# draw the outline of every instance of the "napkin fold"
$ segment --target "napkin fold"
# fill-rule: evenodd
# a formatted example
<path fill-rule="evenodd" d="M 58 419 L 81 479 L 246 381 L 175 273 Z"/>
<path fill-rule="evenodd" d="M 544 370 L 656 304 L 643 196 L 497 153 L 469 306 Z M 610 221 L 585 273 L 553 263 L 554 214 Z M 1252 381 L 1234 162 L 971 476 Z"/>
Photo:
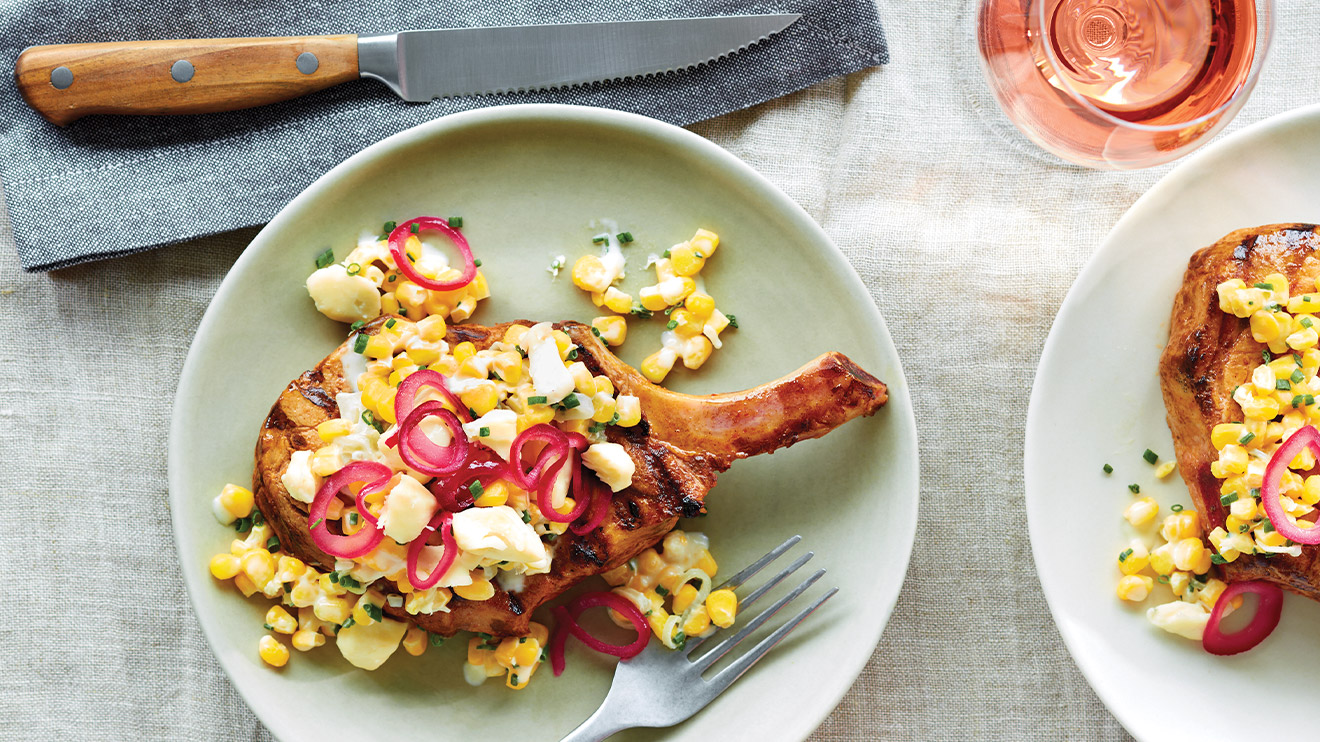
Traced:
<path fill-rule="evenodd" d="M 20 51 L 28 45 L 124 40 L 394 32 L 398 30 L 765 13 L 800 13 L 804 17 L 785 31 L 742 52 L 701 67 L 658 77 L 553 91 L 445 99 L 425 104 L 406 104 L 377 81 L 360 80 L 279 104 L 229 113 L 174 117 L 89 116 L 61 130 L 25 106 L 12 81 L 0 87 L 0 176 L 23 269 L 41 271 L 142 251 L 208 234 L 264 223 L 317 177 L 361 149 L 392 134 L 449 113 L 484 106 L 531 102 L 555 102 L 614 108 L 684 125 L 751 106 L 831 78 L 888 62 L 887 46 L 872 0 L 784 0 L 777 2 L 734 0 L 560 0 L 556 2 L 459 0 L 431 3 L 313 0 L 306 2 L 207 0 L 163 0 L 146 6 L 117 0 L 54 3 L 47 0 L 16 0 L 0 14 L 0 59 L 11 69 Z"/>

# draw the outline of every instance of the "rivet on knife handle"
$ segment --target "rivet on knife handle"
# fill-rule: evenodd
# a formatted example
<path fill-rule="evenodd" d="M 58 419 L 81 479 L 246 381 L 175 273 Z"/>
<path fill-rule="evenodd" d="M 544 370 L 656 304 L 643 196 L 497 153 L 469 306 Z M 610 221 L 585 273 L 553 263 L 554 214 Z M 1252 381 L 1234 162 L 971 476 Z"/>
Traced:
<path fill-rule="evenodd" d="M 88 114 L 186 114 L 236 110 L 290 99 L 360 77 L 356 35 L 332 36 L 218 39 L 100 43 L 29 47 L 20 55 L 14 68 L 18 89 L 28 104 L 48 120 L 62 127 Z"/>

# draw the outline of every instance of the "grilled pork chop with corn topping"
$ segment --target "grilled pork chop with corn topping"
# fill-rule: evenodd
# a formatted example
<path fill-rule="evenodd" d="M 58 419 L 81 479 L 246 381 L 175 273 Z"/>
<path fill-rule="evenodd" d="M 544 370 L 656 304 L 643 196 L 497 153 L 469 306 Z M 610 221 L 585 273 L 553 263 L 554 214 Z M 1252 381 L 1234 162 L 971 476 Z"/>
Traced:
<path fill-rule="evenodd" d="M 659 541 L 681 518 L 704 514 L 706 496 L 719 474 L 739 459 L 789 446 L 800 440 L 818 437 L 856 417 L 873 415 L 888 399 L 885 385 L 839 353 L 826 353 L 785 378 L 738 393 L 698 396 L 680 394 L 655 386 L 607 350 L 588 326 L 566 321 L 553 326 L 570 340 L 569 355 L 594 377 L 608 379 L 621 401 L 630 397 L 640 403 L 641 418 L 630 426 L 601 424 L 591 432 L 594 439 L 619 446 L 630 464 L 611 462 L 610 467 L 633 470 L 626 487 L 615 492 L 601 527 L 582 535 L 561 528 L 544 539 L 552 558 L 548 573 L 529 569 L 510 580 L 491 580 L 493 592 L 487 599 L 464 599 L 457 591 L 435 610 L 409 611 L 402 600 L 389 600 L 384 612 L 443 636 L 464 630 L 502 636 L 526 635 L 533 610 L 583 579 L 618 567 Z M 340 417 L 339 397 L 356 387 L 347 377 L 368 340 L 406 320 L 382 316 L 361 328 L 362 339 L 355 335 L 285 389 L 266 418 L 256 448 L 254 488 L 257 504 L 287 552 L 328 572 L 345 566 L 316 547 L 309 532 L 307 493 L 297 497 L 289 491 L 291 461 L 325 447 L 317 426 Z M 461 325 L 448 328 L 444 340 L 450 348 L 490 349 L 530 322 L 520 322 L 488 327 Z M 371 585 L 391 597 L 411 590 L 384 576 Z M 603 482 L 608 478 L 604 466 L 596 469 Z"/>
<path fill-rule="evenodd" d="M 1301 426 L 1320 424 L 1317 334 L 1320 306 L 1317 280 L 1320 276 L 1320 227 L 1308 224 L 1280 224 L 1236 231 L 1193 255 L 1174 303 L 1168 343 L 1159 362 L 1161 386 L 1180 468 L 1226 581 L 1264 580 L 1313 599 L 1320 599 L 1320 552 L 1287 542 L 1270 524 L 1258 495 L 1269 455 Z M 1282 499 L 1290 517 L 1310 521 L 1320 497 L 1320 480 L 1309 458 L 1283 478 Z"/>

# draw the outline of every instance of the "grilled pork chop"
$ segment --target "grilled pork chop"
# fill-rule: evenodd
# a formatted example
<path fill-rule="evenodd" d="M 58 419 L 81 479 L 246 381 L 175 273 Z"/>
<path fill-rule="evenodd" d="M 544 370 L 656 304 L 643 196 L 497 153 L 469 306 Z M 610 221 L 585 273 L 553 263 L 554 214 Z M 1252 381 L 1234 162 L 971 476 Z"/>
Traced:
<path fill-rule="evenodd" d="M 1253 369 L 1261 363 L 1264 345 L 1252 338 L 1249 321 L 1220 311 L 1216 288 L 1221 282 L 1239 277 L 1249 286 L 1276 272 L 1288 278 L 1293 294 L 1314 292 L 1320 272 L 1320 227 L 1309 224 L 1278 224 L 1236 231 L 1193 255 L 1173 307 L 1169 341 L 1159 362 L 1161 385 L 1180 472 L 1190 491 L 1206 532 L 1224 525 L 1228 512 L 1220 501 L 1220 481 L 1211 474 L 1211 463 L 1219 457 L 1211 441 L 1211 431 L 1217 424 L 1242 420 L 1242 410 L 1232 398 L 1234 389 L 1248 380 Z M 1304 547 L 1299 558 L 1281 554 L 1268 559 L 1248 554 L 1220 567 L 1227 581 L 1263 580 L 1314 599 L 1320 599 L 1320 551 Z"/>
<path fill-rule="evenodd" d="M 493 598 L 473 603 L 454 594 L 447 613 L 408 615 L 403 608 L 385 607 L 393 617 L 412 622 L 431 632 L 448 635 L 465 630 L 503 636 L 527 634 L 532 611 L 581 580 L 616 567 L 655 544 L 683 518 L 705 513 L 704 499 L 719 474 L 738 459 L 779 449 L 801 440 L 818 437 L 853 418 L 871 415 L 887 402 L 887 386 L 838 353 L 826 353 L 787 377 L 743 392 L 703 396 L 682 395 L 654 385 L 607 350 L 587 325 L 570 322 L 556 324 L 582 349 L 579 357 L 593 374 L 609 377 L 618 393 L 638 396 L 643 419 L 636 427 L 607 427 L 607 439 L 624 447 L 637 467 L 631 486 L 614 494 L 610 514 L 598 529 L 581 537 L 569 531 L 555 539 L 551 573 L 526 576 L 521 590 L 510 594 L 497 585 Z M 335 394 L 349 391 L 342 363 L 343 354 L 352 351 L 347 341 L 314 368 L 290 383 L 270 411 L 257 442 L 253 490 L 259 507 L 289 553 L 329 571 L 336 561 L 313 545 L 308 528 L 307 505 L 292 498 L 280 481 L 293 451 L 314 450 L 324 445 L 314 427 L 339 415 Z M 461 325 L 448 328 L 449 345 L 469 340 L 481 351 L 503 337 L 508 324 L 487 327 Z M 381 317 L 360 330 L 374 335 L 387 318 Z M 396 591 L 387 579 L 376 584 L 386 594 Z"/>

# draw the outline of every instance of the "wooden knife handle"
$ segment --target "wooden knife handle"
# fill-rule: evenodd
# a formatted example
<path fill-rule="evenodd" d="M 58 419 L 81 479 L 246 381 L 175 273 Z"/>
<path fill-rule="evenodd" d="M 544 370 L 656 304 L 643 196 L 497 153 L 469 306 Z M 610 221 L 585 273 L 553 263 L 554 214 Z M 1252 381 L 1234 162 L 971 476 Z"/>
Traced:
<path fill-rule="evenodd" d="M 151 115 L 204 113 L 236 110 L 289 99 L 358 78 L 357 35 L 248 38 L 95 43 L 30 47 L 21 53 L 15 65 L 16 84 L 26 102 L 48 120 L 62 127 L 88 114 L 128 114 Z"/>

